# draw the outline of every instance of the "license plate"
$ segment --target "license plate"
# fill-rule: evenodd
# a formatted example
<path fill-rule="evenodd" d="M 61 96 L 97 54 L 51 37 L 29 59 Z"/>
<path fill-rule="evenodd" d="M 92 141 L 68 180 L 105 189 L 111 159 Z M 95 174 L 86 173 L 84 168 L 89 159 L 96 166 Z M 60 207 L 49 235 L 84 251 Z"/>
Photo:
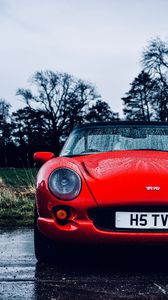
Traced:
<path fill-rule="evenodd" d="M 123 228 L 142 229 L 168 229 L 168 212 L 140 212 L 122 212 L 118 211 L 115 215 L 115 227 L 118 228 Z"/>

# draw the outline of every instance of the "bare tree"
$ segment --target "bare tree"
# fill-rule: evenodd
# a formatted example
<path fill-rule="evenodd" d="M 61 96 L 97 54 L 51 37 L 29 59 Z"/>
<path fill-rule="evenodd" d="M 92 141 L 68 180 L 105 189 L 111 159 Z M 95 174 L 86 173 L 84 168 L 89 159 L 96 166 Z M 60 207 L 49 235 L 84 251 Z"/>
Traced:
<path fill-rule="evenodd" d="M 45 126 L 48 131 L 49 138 L 50 138 L 55 146 L 55 151 L 57 151 L 61 140 L 60 138 L 67 136 L 71 129 L 77 124 L 81 123 L 85 121 L 85 116 L 89 106 L 93 103 L 99 99 L 101 102 L 101 97 L 97 93 L 95 87 L 91 84 L 80 79 L 77 79 L 70 75 L 66 73 L 62 73 L 49 71 L 42 71 L 40 72 L 36 72 L 32 79 L 34 86 L 34 93 L 30 90 L 20 89 L 17 91 L 17 95 L 21 95 L 29 108 L 33 108 L 37 111 L 41 111 L 43 115 L 45 112 Z"/>
<path fill-rule="evenodd" d="M 163 41 L 159 38 L 154 38 L 156 39 L 151 40 L 148 45 L 143 52 L 142 64 L 143 64 L 144 69 L 157 83 L 157 92 L 155 92 L 153 99 L 153 103 L 155 106 L 155 110 L 156 108 L 156 103 L 157 105 L 157 115 L 159 115 L 159 119 L 162 121 L 168 121 L 168 42 Z"/>
<path fill-rule="evenodd" d="M 11 133 L 10 118 L 10 104 L 5 101 L 4 99 L 0 99 L 0 151 L 1 155 L 0 160 L 2 166 L 6 166 L 8 165 L 8 161 L 7 152 L 6 150 L 8 145 L 11 141 L 12 137 L 11 138 Z"/>
<path fill-rule="evenodd" d="M 0 120 L 3 121 L 7 121 L 9 117 L 9 113 L 11 105 L 10 104 L 6 102 L 7 101 L 1 98 L 0 101 Z"/>
<path fill-rule="evenodd" d="M 145 70 L 147 72 L 154 78 L 159 77 L 162 82 L 166 85 L 168 84 L 167 80 L 168 78 L 168 42 L 163 41 L 158 37 L 150 41 L 148 45 L 143 52 L 142 63 Z"/>
<path fill-rule="evenodd" d="M 10 123 L 9 125 L 10 109 L 11 105 L 4 100 L 5 99 L 0 99 L 0 140 L 1 144 L 5 144 L 9 141 L 10 137 Z"/>

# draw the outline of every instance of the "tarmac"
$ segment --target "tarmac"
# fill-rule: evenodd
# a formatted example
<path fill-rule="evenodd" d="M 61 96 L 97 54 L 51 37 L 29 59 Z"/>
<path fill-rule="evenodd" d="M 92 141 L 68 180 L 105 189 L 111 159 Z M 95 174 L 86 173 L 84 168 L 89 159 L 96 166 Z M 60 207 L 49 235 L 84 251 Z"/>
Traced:
<path fill-rule="evenodd" d="M 18 229 L 0 228 L 0 300 L 13 299 L 19 300 L 30 299 L 50 300 L 79 299 L 104 299 L 168 299 L 168 257 L 166 247 L 145 249 L 136 248 L 126 249 L 123 247 L 116 249 L 103 249 L 99 247 L 92 249 L 79 248 L 74 255 L 68 256 L 62 261 L 57 261 L 46 264 L 38 264 L 34 256 L 33 235 L 33 229 L 17 228 Z M 67 247 L 67 254 L 69 250 Z"/>

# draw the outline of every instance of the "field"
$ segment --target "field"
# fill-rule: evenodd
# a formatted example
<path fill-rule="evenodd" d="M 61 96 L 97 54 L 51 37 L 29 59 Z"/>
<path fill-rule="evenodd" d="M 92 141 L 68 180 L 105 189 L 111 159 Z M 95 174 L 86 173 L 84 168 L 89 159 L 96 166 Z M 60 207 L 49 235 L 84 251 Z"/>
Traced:
<path fill-rule="evenodd" d="M 0 168 L 0 226 L 16 226 L 29 225 L 33 225 L 34 198 L 35 190 L 35 179 L 37 171 L 36 169 L 28 169 L 4 168 Z"/>

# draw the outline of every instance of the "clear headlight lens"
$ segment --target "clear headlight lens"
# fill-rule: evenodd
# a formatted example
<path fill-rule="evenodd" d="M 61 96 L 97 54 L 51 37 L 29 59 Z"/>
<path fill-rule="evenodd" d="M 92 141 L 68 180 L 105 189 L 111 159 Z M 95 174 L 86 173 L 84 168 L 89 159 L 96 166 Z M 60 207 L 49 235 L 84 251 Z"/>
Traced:
<path fill-rule="evenodd" d="M 61 168 L 54 170 L 51 174 L 49 178 L 49 188 L 52 193 L 58 198 L 64 200 L 71 200 L 78 196 L 80 192 L 81 188 L 81 179 L 79 175 L 75 172 L 67 168 Z"/>

